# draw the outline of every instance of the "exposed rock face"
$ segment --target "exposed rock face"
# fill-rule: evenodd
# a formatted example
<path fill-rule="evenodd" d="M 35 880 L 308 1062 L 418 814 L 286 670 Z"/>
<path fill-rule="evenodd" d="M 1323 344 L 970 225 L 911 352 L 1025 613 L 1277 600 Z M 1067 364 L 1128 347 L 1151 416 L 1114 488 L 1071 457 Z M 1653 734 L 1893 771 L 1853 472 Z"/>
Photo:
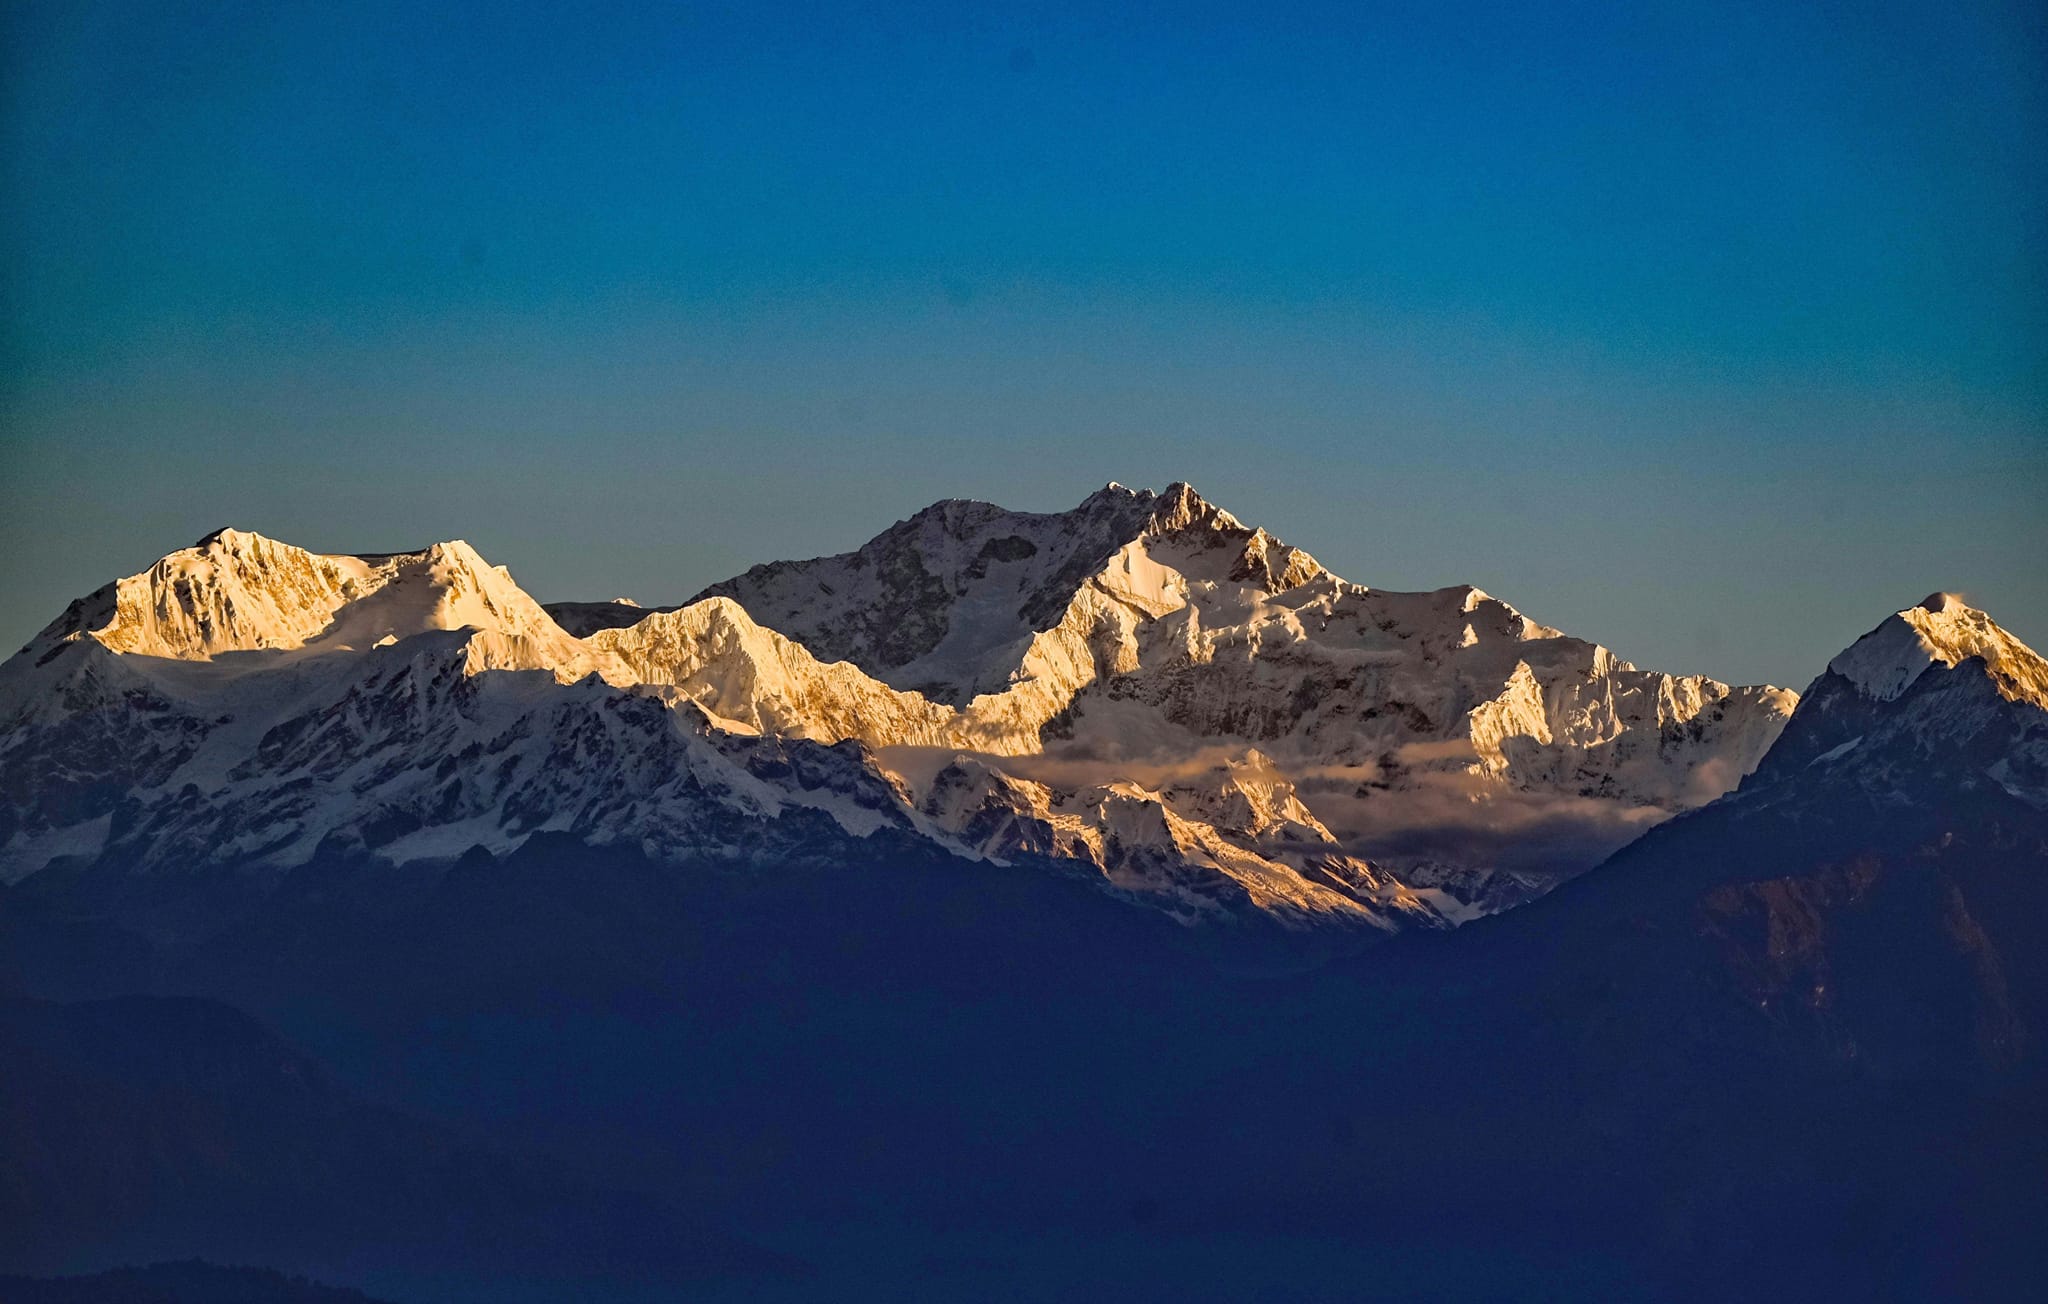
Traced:
<path fill-rule="evenodd" d="M 1670 813 L 1716 798 L 1756 765 L 1792 708 L 1793 694 L 1642 672 L 1468 587 L 1405 595 L 1356 586 L 1178 484 L 1159 494 L 1109 485 L 1066 514 L 1017 514 L 982 503 L 942 502 L 841 557 L 757 567 L 682 608 L 645 609 L 624 601 L 541 606 L 459 540 L 404 555 L 329 556 L 226 530 L 79 601 L 0 671 L 0 878 L 19 879 L 58 858 L 296 864 L 333 838 L 400 861 L 511 847 L 540 830 L 678 856 L 790 847 L 804 836 L 867 836 L 884 827 L 994 860 L 1054 856 L 1092 864 L 1111 885 L 1191 918 L 1246 909 L 1385 927 L 1452 922 L 1524 899 Z"/>

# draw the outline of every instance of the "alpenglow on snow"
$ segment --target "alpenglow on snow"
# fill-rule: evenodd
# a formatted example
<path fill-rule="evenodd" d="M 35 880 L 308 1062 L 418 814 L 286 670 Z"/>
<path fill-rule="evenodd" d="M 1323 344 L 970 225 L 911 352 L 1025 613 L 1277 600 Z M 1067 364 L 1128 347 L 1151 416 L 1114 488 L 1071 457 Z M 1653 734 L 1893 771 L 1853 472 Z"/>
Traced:
<path fill-rule="evenodd" d="M 1759 763 L 1798 703 L 1793 692 L 1643 671 L 1469 586 L 1405 594 L 1353 584 L 1178 484 L 1158 494 L 1109 485 L 1066 513 L 1018 513 L 980 502 L 942 501 L 842 556 L 756 566 L 678 607 L 537 602 L 460 540 L 405 554 L 320 555 L 247 532 L 224 530 L 77 601 L 0 670 L 0 879 L 15 882 L 54 863 L 296 865 L 322 854 L 363 854 L 401 864 L 511 849 L 543 830 L 676 862 L 819 855 L 886 832 L 973 859 L 1085 868 L 1116 894 L 1191 922 L 1252 912 L 1292 926 L 1443 927 L 1539 894 L 1669 815 L 1719 798 Z"/>

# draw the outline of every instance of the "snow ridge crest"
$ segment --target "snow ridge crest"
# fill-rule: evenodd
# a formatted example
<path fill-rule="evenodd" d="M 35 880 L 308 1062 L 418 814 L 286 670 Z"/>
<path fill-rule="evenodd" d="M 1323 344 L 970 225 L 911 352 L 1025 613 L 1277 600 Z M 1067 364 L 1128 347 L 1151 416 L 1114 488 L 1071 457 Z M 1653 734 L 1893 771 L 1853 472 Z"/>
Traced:
<path fill-rule="evenodd" d="M 1972 658 L 1980 659 L 2004 698 L 2048 707 L 2048 662 L 1957 593 L 1936 592 L 1915 605 L 1896 612 L 1829 663 L 1828 671 L 1850 682 L 1865 696 L 1878 701 L 1895 701 L 1933 667 L 1953 668 Z"/>
<path fill-rule="evenodd" d="M 460 539 L 394 554 L 327 555 L 226 528 L 78 601 L 0 676 L 1 756 L 15 804 L 0 803 L 0 880 L 95 847 L 142 863 L 153 848 L 292 863 L 352 828 L 393 861 L 510 846 L 536 828 L 687 853 L 750 845 L 773 812 L 808 806 L 849 832 L 912 829 L 956 853 L 1009 861 L 1049 855 L 1093 864 L 1111 884 L 1194 919 L 1239 908 L 1382 927 L 1440 926 L 1513 903 L 1542 881 L 1504 859 L 1541 831 L 1571 824 L 1569 858 L 1727 792 L 1770 747 L 1797 699 L 1782 690 L 1642 672 L 1469 586 L 1406 594 L 1353 584 L 1177 481 L 1161 493 L 1108 484 L 1065 513 L 1027 513 L 964 499 L 935 503 L 846 554 L 756 566 L 679 607 L 537 602 Z M 142 812 L 107 846 L 112 793 Z M 1554 877 L 1592 862 L 1544 859 Z M 1472 849 L 1446 851 L 1445 827 Z"/>

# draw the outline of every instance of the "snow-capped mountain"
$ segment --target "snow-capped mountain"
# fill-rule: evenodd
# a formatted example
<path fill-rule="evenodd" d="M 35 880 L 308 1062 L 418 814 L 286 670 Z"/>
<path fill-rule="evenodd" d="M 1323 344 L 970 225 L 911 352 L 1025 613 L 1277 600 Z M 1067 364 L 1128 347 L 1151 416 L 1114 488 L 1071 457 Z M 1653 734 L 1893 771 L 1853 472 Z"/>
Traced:
<path fill-rule="evenodd" d="M 1810 686 L 1779 742 L 1743 788 L 1744 795 L 1766 794 L 1796 778 L 1808 785 L 1823 781 L 1896 802 L 1939 783 L 1999 790 L 2038 809 L 2048 810 L 2048 661 L 1954 594 L 1935 593 L 1916 606 L 1897 612 L 1830 662 L 1826 671 Z"/>
<path fill-rule="evenodd" d="M 1639 671 L 1602 648 L 1544 627 L 1474 588 L 1398 594 L 1346 582 L 1261 529 L 1250 529 L 1182 484 L 1161 495 L 1109 485 L 1066 514 L 1021 514 L 978 503 L 941 502 L 844 556 L 762 566 L 706 591 L 737 600 L 756 620 L 825 655 L 844 657 L 882 683 L 955 707 L 945 741 L 980 778 L 972 811 L 957 789 L 942 795 L 957 828 L 1052 826 L 1106 784 L 1181 818 L 1200 817 L 1176 792 L 1225 764 L 1257 764 L 1290 785 L 1329 836 L 1317 849 L 1344 852 L 1346 869 L 1507 901 L 1592 862 L 1660 818 L 1724 793 L 1766 752 L 1797 698 L 1791 692 Z M 902 745 L 930 746 L 924 734 L 864 734 L 927 800 L 927 775 L 961 783 L 956 757 L 906 756 Z M 1107 865 L 1122 843 L 1066 841 L 1067 849 Z M 1153 845 L 1169 838 L 1170 821 L 1153 819 Z M 1538 871 L 1503 883 L 1502 865 Z"/>
<path fill-rule="evenodd" d="M 0 670 L 0 879 L 14 881 L 52 864 L 288 866 L 339 846 L 402 863 L 512 847 L 543 830 L 667 858 L 820 855 L 883 829 L 998 862 L 1060 859 L 1090 866 L 1110 884 L 1190 919 L 1244 908 L 1387 927 L 1451 922 L 1525 897 L 1667 815 L 1717 797 L 1756 765 L 1794 706 L 1792 693 L 1643 672 L 1469 587 L 1403 595 L 1352 584 L 1177 484 L 1162 495 L 1110 485 L 1065 514 L 1022 514 L 980 503 L 942 502 L 843 556 L 758 567 L 675 609 L 626 602 L 541 605 L 459 540 L 411 553 L 326 556 L 241 531 L 221 531 L 77 602 Z"/>
<path fill-rule="evenodd" d="M 562 631 L 510 578 L 458 541 L 403 555 L 317 556 L 252 534 L 224 530 L 78 602 L 0 670 L 0 772 L 5 778 L 3 877 L 11 882 L 61 856 L 117 860 L 138 870 L 200 862 L 255 867 L 299 864 L 324 847 L 362 847 L 399 862 L 514 846 L 536 831 L 566 831 L 598 843 L 629 842 L 657 854 L 728 856 L 774 844 L 785 854 L 813 825 L 782 820 L 798 807 L 829 808 L 834 822 L 856 834 L 912 823 L 895 788 L 849 749 L 715 729 L 691 702 L 616 689 L 597 672 L 603 655 Z"/>
<path fill-rule="evenodd" d="M 425 631 L 472 628 L 492 636 L 477 641 L 478 668 L 526 668 L 575 662 L 581 651 L 502 568 L 489 566 L 464 540 L 441 543 L 416 552 L 354 556 L 320 555 L 251 533 L 226 528 L 160 560 L 146 572 L 117 581 L 74 603 L 26 649 L 39 657 L 83 635 L 114 652 L 162 660 L 212 662 L 233 653 L 282 650 L 311 654 L 359 652 Z"/>

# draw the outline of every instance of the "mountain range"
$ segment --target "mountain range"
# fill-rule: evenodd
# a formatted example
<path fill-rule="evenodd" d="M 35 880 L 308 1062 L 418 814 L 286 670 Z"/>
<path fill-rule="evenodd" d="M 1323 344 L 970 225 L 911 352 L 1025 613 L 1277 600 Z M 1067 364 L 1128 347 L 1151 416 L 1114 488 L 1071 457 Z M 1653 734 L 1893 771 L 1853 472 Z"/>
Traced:
<path fill-rule="evenodd" d="M 169 1258 L 267 1264 L 398 1300 L 1009 1298 L 1026 1299 L 2032 1299 L 2048 1266 L 2037 1231 L 2048 1197 L 2048 662 L 1952 593 L 1886 614 L 1800 693 L 1642 671 L 1470 587 L 1399 594 L 1348 582 L 1177 484 L 1161 494 L 1108 486 L 1065 514 L 940 502 L 847 555 L 759 566 L 674 607 L 536 601 L 460 541 L 397 554 L 323 555 L 230 529 L 81 598 L 0 669 L 0 1272 L 82 1273 Z"/>
<path fill-rule="evenodd" d="M 619 603 L 540 604 L 460 540 L 394 555 L 324 556 L 243 531 L 221 530 L 77 601 L 0 670 L 1 748 L 0 881 L 16 881 L 57 862 L 142 866 L 192 858 L 284 869 L 339 839 L 397 863 L 510 850 L 540 830 L 673 856 L 750 855 L 791 811 L 825 816 L 847 838 L 891 828 L 992 863 L 1048 859 L 1091 865 L 1109 889 L 1190 920 L 1259 911 L 1292 925 L 1445 926 L 1536 896 L 1669 815 L 1718 798 L 1762 759 L 1798 700 L 1790 691 L 1639 671 L 1603 648 L 1543 626 L 1473 587 L 1400 594 L 1339 580 L 1313 559 L 1175 484 L 1162 495 L 1110 485 L 1063 514 L 1023 514 L 973 502 L 940 502 L 844 556 L 759 566 L 671 609 Z"/>

